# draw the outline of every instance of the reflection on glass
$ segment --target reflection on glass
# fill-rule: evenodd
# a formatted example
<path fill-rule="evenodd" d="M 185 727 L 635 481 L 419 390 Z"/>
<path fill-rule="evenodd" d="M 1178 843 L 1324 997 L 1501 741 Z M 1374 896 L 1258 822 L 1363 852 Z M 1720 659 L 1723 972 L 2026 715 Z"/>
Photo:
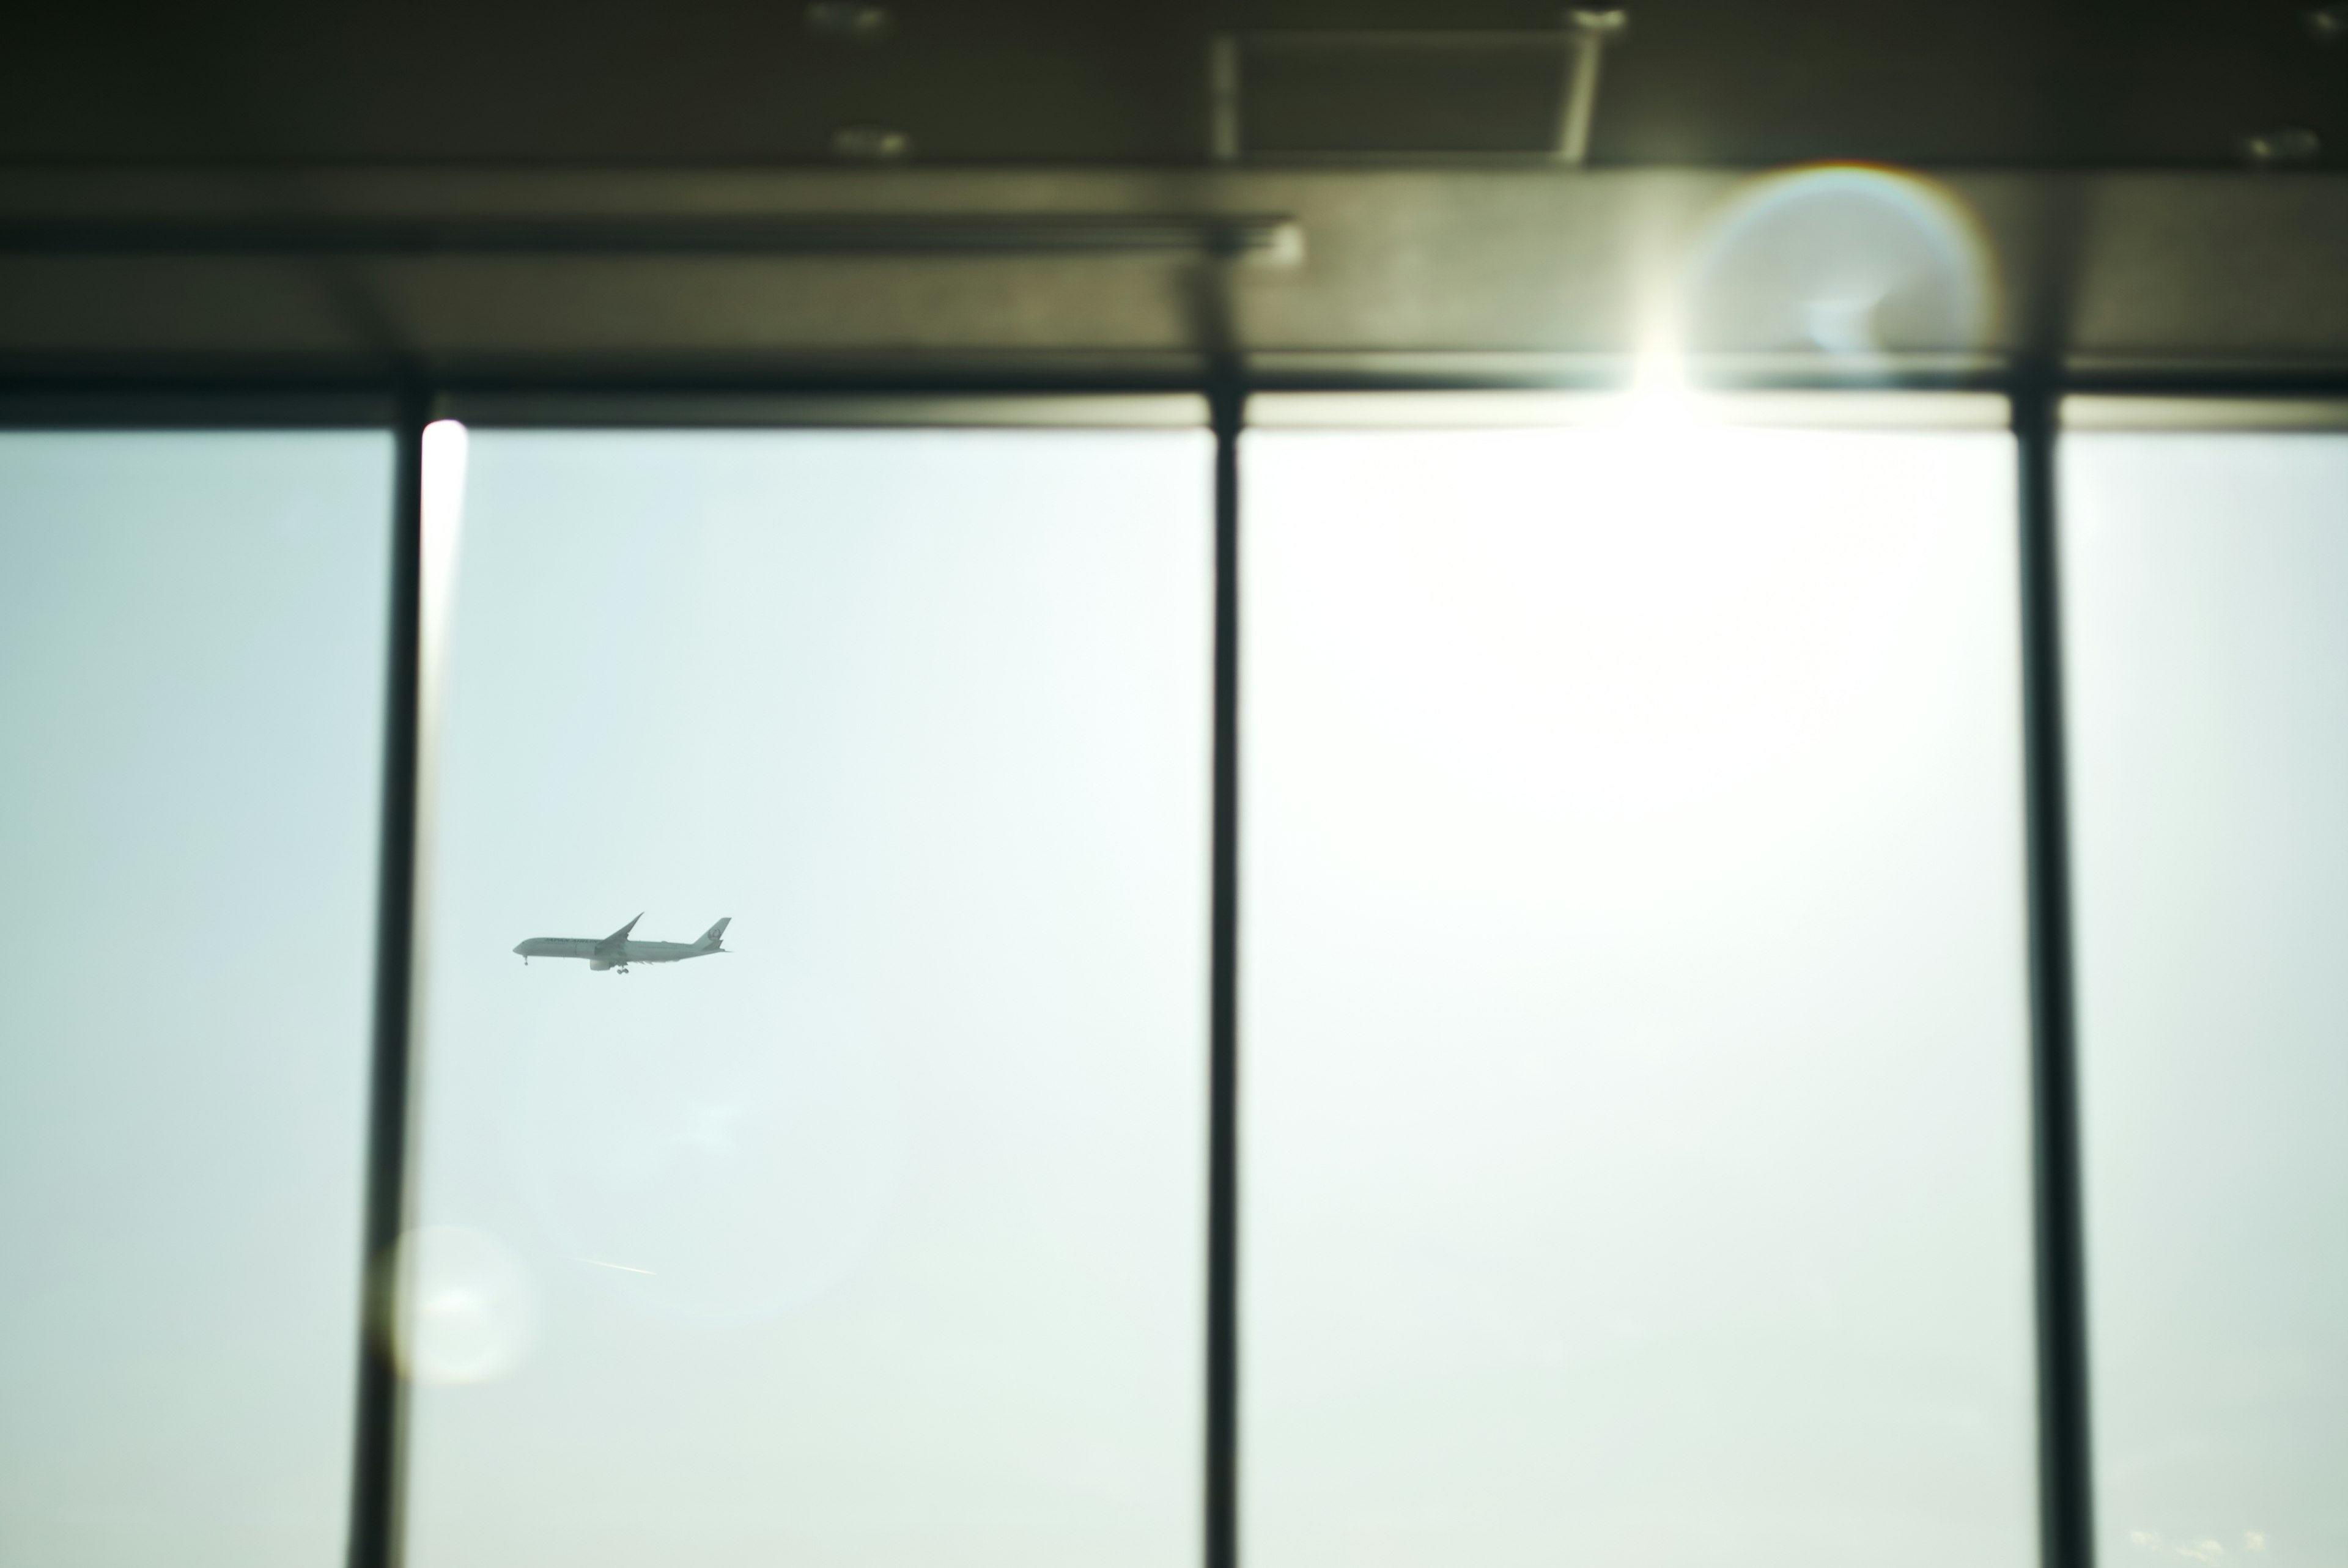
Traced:
<path fill-rule="evenodd" d="M 2063 463 L 2088 1234 L 2099 1545 L 2106 1563 L 2327 1563 L 2348 1560 L 2348 1144 L 2337 1127 L 2348 1093 L 2348 998 L 2341 985 L 2348 916 L 2348 437 L 2173 433 L 2068 436 Z"/>
<path fill-rule="evenodd" d="M 1183 1564 L 1195 1558 L 1201 1299 L 1210 457 L 1201 432 L 474 433 L 457 568 L 432 857 L 420 1204 L 439 1242 L 416 1270 L 438 1314 L 415 1327 L 418 1352 L 444 1342 L 453 1372 L 417 1393 L 410 1560 L 420 1568 L 515 1563 Z M 583 940 L 584 956 L 556 956 L 531 938 Z"/>
<path fill-rule="evenodd" d="M 1243 1028 L 1246 1556 L 1251 1564 L 1976 1564 L 2031 1561 L 2035 1542 L 2011 445 L 2001 433 L 1735 430 L 1687 425 L 1663 431 L 1256 432 L 1246 438 Z"/>
<path fill-rule="evenodd" d="M 369 1039 L 389 535 L 390 439 L 380 432 L 0 435 L 0 1224 L 7 1283 L 0 1296 L 0 1557 L 12 1563 L 312 1568 L 343 1553 L 358 1306 L 364 1092 Z"/>

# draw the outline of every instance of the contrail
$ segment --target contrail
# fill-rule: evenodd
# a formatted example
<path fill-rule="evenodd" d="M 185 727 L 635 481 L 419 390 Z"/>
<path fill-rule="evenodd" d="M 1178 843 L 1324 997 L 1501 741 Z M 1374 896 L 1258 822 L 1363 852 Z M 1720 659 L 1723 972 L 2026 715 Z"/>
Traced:
<path fill-rule="evenodd" d="M 630 1273 L 650 1276 L 654 1275 L 654 1271 L 601 1260 L 582 1257 L 578 1260 L 595 1266 Z"/>

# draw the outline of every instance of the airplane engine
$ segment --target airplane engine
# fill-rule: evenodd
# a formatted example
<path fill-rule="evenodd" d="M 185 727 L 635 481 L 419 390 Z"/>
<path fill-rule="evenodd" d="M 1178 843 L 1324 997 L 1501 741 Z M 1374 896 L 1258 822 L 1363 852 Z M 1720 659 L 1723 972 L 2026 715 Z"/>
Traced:
<path fill-rule="evenodd" d="M 613 967 L 615 960 L 612 958 L 598 957 L 590 959 L 590 970 L 608 970 Z"/>

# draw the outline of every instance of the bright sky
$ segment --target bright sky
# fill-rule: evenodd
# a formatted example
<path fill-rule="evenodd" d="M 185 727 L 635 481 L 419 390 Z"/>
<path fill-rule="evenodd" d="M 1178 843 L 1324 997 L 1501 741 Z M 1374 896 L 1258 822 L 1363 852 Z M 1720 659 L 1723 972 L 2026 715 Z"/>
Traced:
<path fill-rule="evenodd" d="M 1245 1542 L 1251 1568 L 1434 1563 L 1982 1564 L 2034 1551 L 2013 453 L 1999 431 L 1734 430 L 1683 421 L 1553 430 L 1254 431 L 1244 439 Z M 1187 1566 L 1196 1560 L 1203 1245 L 1211 447 L 1201 431 L 473 433 L 436 591 L 442 723 L 427 862 L 412 1561 L 417 1565 L 820 1563 Z M 340 1553 L 347 1473 L 387 553 L 388 437 L 318 433 L 0 436 L 0 1554 L 47 1563 L 314 1566 Z M 2099 1487 L 2107 1562 L 2318 1563 L 2348 1555 L 2348 1375 L 2337 946 L 2346 921 L 2347 441 L 2314 436 L 2087 435 L 2064 451 Z M 602 936 L 642 910 L 638 937 L 686 941 L 728 915 L 727 956 L 614 975 L 510 953 L 526 936 Z"/>
<path fill-rule="evenodd" d="M 581 1564 L 819 1561 L 1189 1564 L 1195 1556 L 1202 1269 L 1210 450 L 1203 432 L 911 432 L 473 435 L 450 639 L 430 938 L 425 1217 L 492 1238 L 508 1261 L 485 1310 L 519 1325 L 509 1371 L 419 1398 L 412 1562 L 427 1568 L 541 1559 Z M 620 975 L 510 954 L 527 936 L 603 936 L 643 910 L 637 937 L 687 941 L 728 915 L 727 955 Z"/>
<path fill-rule="evenodd" d="M 1247 1556 L 1261 1568 L 1325 1563 L 1533 1564 L 1962 1565 L 2031 1560 L 2035 1529 L 2012 448 L 2003 433 L 1722 429 L 1684 422 L 1672 428 L 1254 433 L 1246 438 L 1246 1040 Z"/>
<path fill-rule="evenodd" d="M 12 969 L 0 992 L 0 1225 L 8 1284 L 0 1302 L 0 1556 L 30 1563 L 293 1568 L 340 1560 L 355 1368 L 363 1096 L 371 1010 L 391 446 L 383 433 L 0 435 L 0 938 Z"/>

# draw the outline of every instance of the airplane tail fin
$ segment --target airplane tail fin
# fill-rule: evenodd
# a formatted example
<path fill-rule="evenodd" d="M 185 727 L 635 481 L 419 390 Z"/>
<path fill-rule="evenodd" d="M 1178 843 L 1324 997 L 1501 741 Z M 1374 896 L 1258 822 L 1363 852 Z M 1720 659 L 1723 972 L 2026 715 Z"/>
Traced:
<path fill-rule="evenodd" d="M 707 930 L 695 945 L 705 951 L 722 951 L 722 937 L 730 923 L 730 917 L 721 918 Z"/>

